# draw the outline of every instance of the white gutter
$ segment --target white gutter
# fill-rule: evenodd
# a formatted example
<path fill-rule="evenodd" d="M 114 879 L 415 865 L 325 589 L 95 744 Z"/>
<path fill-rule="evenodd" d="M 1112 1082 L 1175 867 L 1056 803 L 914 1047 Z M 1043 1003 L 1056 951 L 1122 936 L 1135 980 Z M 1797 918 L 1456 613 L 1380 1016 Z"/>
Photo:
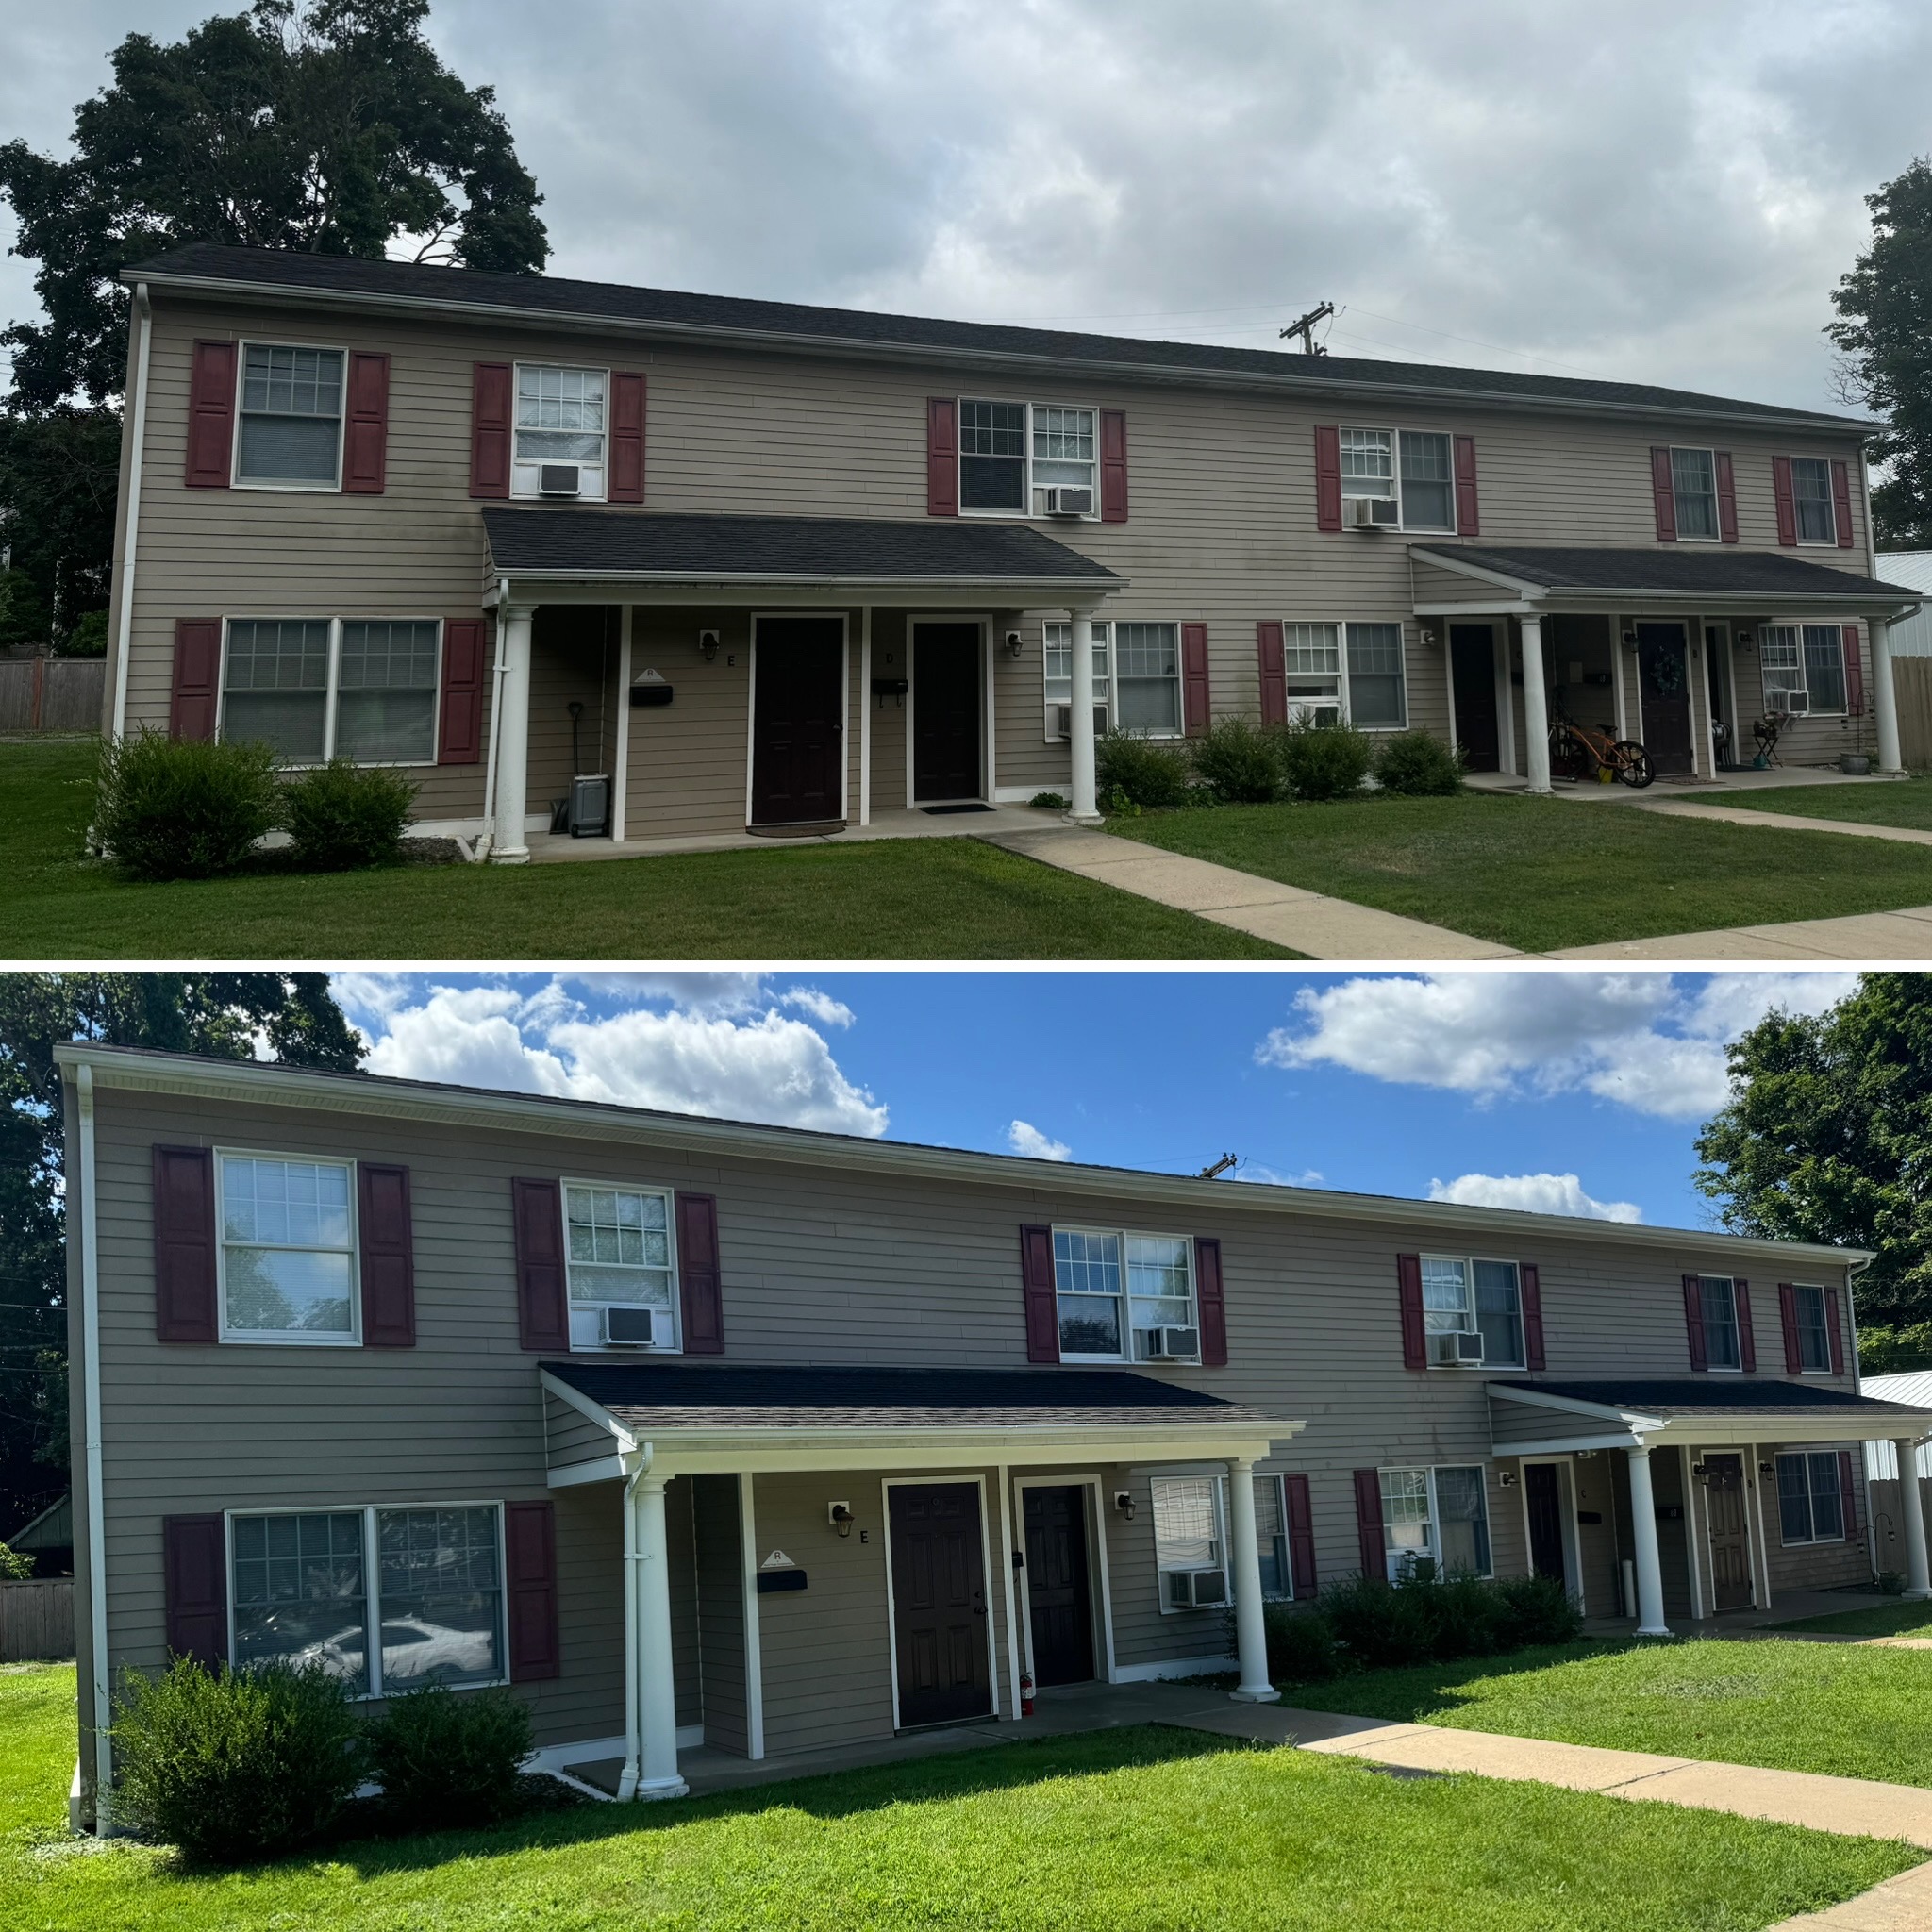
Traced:
<path fill-rule="evenodd" d="M 486 858 L 493 843 L 495 787 L 502 706 L 502 685 L 507 671 L 506 647 L 507 627 L 502 614 L 509 595 L 509 582 L 506 576 L 498 581 L 494 625 L 496 649 L 491 693 L 491 725 L 486 770 L 486 792 L 480 831 L 472 857 L 477 862 Z"/>
<path fill-rule="evenodd" d="M 115 680 L 110 741 L 119 742 L 125 732 L 128 671 L 152 327 L 151 308 L 146 282 L 136 284 L 133 298 L 133 316 L 136 338 L 133 389 L 128 400 L 131 421 L 128 491 L 117 623 Z"/>
<path fill-rule="evenodd" d="M 79 1119 L 77 1194 L 80 1218 L 82 1362 L 91 1665 L 90 1701 L 95 1745 L 95 1825 L 97 1837 L 111 1836 L 111 1716 L 105 1567 L 104 1492 L 97 1239 L 94 1088 L 92 1069 L 83 1063 L 75 1071 Z"/>

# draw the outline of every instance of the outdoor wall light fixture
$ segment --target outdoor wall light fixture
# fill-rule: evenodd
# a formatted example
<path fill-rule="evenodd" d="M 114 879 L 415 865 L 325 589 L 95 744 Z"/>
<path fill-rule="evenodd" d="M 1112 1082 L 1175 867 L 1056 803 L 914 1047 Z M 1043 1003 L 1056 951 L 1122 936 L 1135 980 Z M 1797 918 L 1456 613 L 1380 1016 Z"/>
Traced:
<path fill-rule="evenodd" d="M 1515 1472 L 1504 1471 L 1498 1474 L 1498 1486 L 1505 1489 L 1515 1487 L 1517 1483 L 1517 1477 Z"/>
<path fill-rule="evenodd" d="M 848 1502 L 842 1501 L 832 1501 L 827 1504 L 828 1524 L 835 1528 L 840 1537 L 846 1538 L 850 1536 L 855 1519 Z"/>
<path fill-rule="evenodd" d="M 1625 629 L 1622 634 L 1622 642 L 1627 650 L 1636 650 L 1638 646 L 1638 635 L 1634 629 Z"/>
<path fill-rule="evenodd" d="M 1136 1507 L 1134 1499 L 1130 1491 L 1122 1491 L 1114 1493 L 1112 1505 L 1124 1521 L 1131 1523 L 1134 1519 Z"/>
<path fill-rule="evenodd" d="M 1433 628 L 1425 627 L 1421 629 L 1419 634 L 1421 642 L 1427 647 L 1433 648 L 1439 645 L 1439 632 Z"/>
<path fill-rule="evenodd" d="M 1754 649 L 1756 641 L 1754 633 L 1747 629 L 1741 629 L 1734 633 L 1734 642 L 1740 648 L 1747 651 Z"/>
<path fill-rule="evenodd" d="M 1017 630 L 1008 630 L 1005 636 L 1005 646 L 1009 656 L 1016 659 L 1023 654 L 1024 641 L 1022 633 Z"/>
<path fill-rule="evenodd" d="M 719 651 L 721 640 L 718 629 L 700 629 L 697 640 L 698 647 L 706 661 L 710 662 L 714 660 Z"/>

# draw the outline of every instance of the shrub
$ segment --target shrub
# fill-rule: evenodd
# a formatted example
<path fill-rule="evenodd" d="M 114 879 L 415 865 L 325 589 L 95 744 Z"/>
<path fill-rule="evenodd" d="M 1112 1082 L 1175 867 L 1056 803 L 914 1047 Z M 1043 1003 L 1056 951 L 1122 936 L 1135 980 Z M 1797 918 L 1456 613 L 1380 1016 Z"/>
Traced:
<path fill-rule="evenodd" d="M 110 1736 L 119 1773 L 119 1814 L 145 1837 L 176 1844 L 192 1859 L 228 1864 L 280 1855 L 323 1836 L 364 1775 L 359 1732 L 344 1684 L 319 1666 L 271 1665 L 215 1674 L 194 1660 L 176 1658 L 158 1678 L 128 1673 Z"/>
<path fill-rule="evenodd" d="M 1271 1602 L 1263 1607 L 1270 1679 L 1278 1682 L 1307 1682 L 1334 1678 L 1342 1665 L 1335 1632 L 1324 1613 L 1312 1607 L 1293 1607 L 1286 1603 Z"/>
<path fill-rule="evenodd" d="M 1303 718 L 1274 728 L 1271 734 L 1287 790 L 1298 800 L 1317 802 L 1350 797 L 1358 791 L 1371 767 L 1373 753 L 1369 738 L 1345 724 L 1320 724 Z"/>
<path fill-rule="evenodd" d="M 1278 797 L 1282 789 L 1282 772 L 1271 735 L 1240 719 L 1224 719 L 1216 722 L 1193 745 L 1193 772 L 1220 800 L 1230 803 L 1268 803 Z"/>
<path fill-rule="evenodd" d="M 284 822 L 291 835 L 298 862 L 307 869 L 332 871 L 396 863 L 400 858 L 401 839 L 419 788 L 393 771 L 360 767 L 342 758 L 303 773 L 283 788 Z"/>
<path fill-rule="evenodd" d="M 261 836 L 275 827 L 279 817 L 275 752 L 262 743 L 175 739 L 145 729 L 100 749 L 92 829 L 102 847 L 137 876 L 150 880 L 211 876 L 236 870 Z"/>
<path fill-rule="evenodd" d="M 1115 796 L 1142 808 L 1178 806 L 1187 802 L 1191 774 L 1189 756 L 1179 744 L 1157 741 L 1136 733 L 1109 731 L 1096 744 L 1096 789 L 1110 801 Z"/>
<path fill-rule="evenodd" d="M 430 1830 L 494 1823 L 517 1809 L 520 1765 L 532 1747 L 532 1726 L 527 1707 L 504 1690 L 457 1693 L 441 1683 L 430 1683 L 391 1699 L 386 1714 L 370 1729 L 369 1749 L 374 1775 L 383 1787 L 385 1805 L 399 1823 L 413 1830 Z"/>
<path fill-rule="evenodd" d="M 1491 1587 L 1501 1604 L 1501 1641 L 1506 1649 L 1573 1642 L 1583 1631 L 1584 1619 L 1560 1579 L 1543 1575 L 1501 1578 Z"/>
<path fill-rule="evenodd" d="M 1047 791 L 1034 794 L 1028 802 L 1032 807 L 1058 810 L 1066 810 L 1072 802 L 1064 795 L 1055 791 Z"/>
<path fill-rule="evenodd" d="M 104 608 L 84 612 L 58 647 L 57 655 L 72 658 L 102 658 L 106 655 L 108 639 L 108 613 Z"/>
<path fill-rule="evenodd" d="M 1398 1594 L 1412 1596 L 1427 1626 L 1433 1657 L 1442 1660 L 1486 1656 L 1510 1646 L 1505 1633 L 1505 1607 L 1497 1584 L 1467 1575 L 1453 1574 L 1442 1578 L 1419 1576 L 1397 1585 Z"/>
<path fill-rule="evenodd" d="M 11 1549 L 5 1541 L 0 1541 L 0 1580 L 28 1580 L 31 1576 L 37 1560 L 31 1553 Z"/>
<path fill-rule="evenodd" d="M 1327 1623 L 1353 1665 L 1365 1669 L 1396 1668 L 1427 1661 L 1434 1656 L 1434 1628 L 1419 1591 L 1413 1587 L 1396 1589 L 1379 1577 L 1366 1576 L 1324 1591 L 1320 1604 Z"/>
<path fill-rule="evenodd" d="M 1375 752 L 1373 772 L 1382 790 L 1401 796 L 1452 795 L 1462 788 L 1463 767 L 1458 751 L 1424 730 L 1413 729 L 1398 732 L 1383 740 Z"/>

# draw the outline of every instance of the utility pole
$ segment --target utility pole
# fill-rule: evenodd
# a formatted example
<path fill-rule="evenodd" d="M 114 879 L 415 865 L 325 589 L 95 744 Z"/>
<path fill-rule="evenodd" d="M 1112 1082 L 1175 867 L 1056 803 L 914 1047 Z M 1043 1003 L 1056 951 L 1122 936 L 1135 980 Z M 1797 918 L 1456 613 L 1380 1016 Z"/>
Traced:
<path fill-rule="evenodd" d="M 1200 1171 L 1198 1178 L 1208 1179 L 1215 1178 L 1238 1165 L 1238 1156 L 1232 1153 L 1226 1153 L 1218 1160 Z"/>
<path fill-rule="evenodd" d="M 1324 302 L 1278 332 L 1281 338 L 1300 335 L 1302 341 L 1303 353 L 1312 356 L 1324 356 L 1328 353 L 1324 347 L 1315 342 L 1312 334 L 1316 324 L 1334 315 L 1335 308 L 1333 302 Z"/>

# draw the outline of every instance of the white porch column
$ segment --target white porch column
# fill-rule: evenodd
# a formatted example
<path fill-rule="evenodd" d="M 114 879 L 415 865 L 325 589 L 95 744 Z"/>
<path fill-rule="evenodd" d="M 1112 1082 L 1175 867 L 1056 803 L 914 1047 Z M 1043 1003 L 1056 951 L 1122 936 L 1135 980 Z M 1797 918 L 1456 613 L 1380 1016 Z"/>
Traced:
<path fill-rule="evenodd" d="M 1872 645 L 1871 683 L 1878 748 L 1878 769 L 1888 772 L 1903 771 L 1889 624 L 1874 617 L 1866 625 Z"/>
<path fill-rule="evenodd" d="M 646 1472 L 634 1485 L 638 1613 L 636 1667 L 639 1680 L 640 1765 L 635 1795 L 641 1798 L 669 1798 L 686 1794 L 689 1788 L 678 1773 L 664 1478 Z"/>
<path fill-rule="evenodd" d="M 1236 1702 L 1269 1703 L 1279 1701 L 1279 1692 L 1273 1687 L 1267 1665 L 1266 1641 L 1258 1557 L 1258 1538 L 1254 1489 L 1255 1460 L 1231 1458 L 1228 1464 L 1233 1569 L 1231 1577 L 1235 1600 L 1240 1683 L 1231 1695 Z"/>
<path fill-rule="evenodd" d="M 498 715 L 492 726 L 497 749 L 497 786 L 491 859 L 499 863 L 524 863 L 530 858 L 524 824 L 526 811 L 531 630 L 531 606 L 505 606 L 498 609 L 500 671 L 495 694 Z"/>
<path fill-rule="evenodd" d="M 1916 1463 L 1916 1441 L 1905 1438 L 1892 1443 L 1898 1462 L 1900 1507 L 1906 1541 L 1907 1564 L 1907 1585 L 1904 1594 L 1907 1599 L 1923 1601 L 1932 1597 L 1932 1576 L 1928 1576 L 1927 1541 Z"/>
<path fill-rule="evenodd" d="M 1072 772 L 1071 783 L 1072 802 L 1070 816 L 1076 823 L 1091 824 L 1099 823 L 1095 793 L 1095 742 L 1093 729 L 1092 614 L 1090 608 L 1072 610 L 1072 651 L 1071 708 L 1070 731 Z"/>
<path fill-rule="evenodd" d="M 1625 1451 L 1628 1458 L 1638 1604 L 1637 1635 L 1666 1636 L 1672 1634 L 1665 1623 L 1656 1510 L 1648 1448 L 1635 1447 Z"/>
<path fill-rule="evenodd" d="M 1551 790 L 1548 733 L 1550 722 L 1545 683 L 1540 615 L 1524 615 L 1520 619 L 1524 677 L 1527 788 L 1531 793 L 1547 794 Z"/>

